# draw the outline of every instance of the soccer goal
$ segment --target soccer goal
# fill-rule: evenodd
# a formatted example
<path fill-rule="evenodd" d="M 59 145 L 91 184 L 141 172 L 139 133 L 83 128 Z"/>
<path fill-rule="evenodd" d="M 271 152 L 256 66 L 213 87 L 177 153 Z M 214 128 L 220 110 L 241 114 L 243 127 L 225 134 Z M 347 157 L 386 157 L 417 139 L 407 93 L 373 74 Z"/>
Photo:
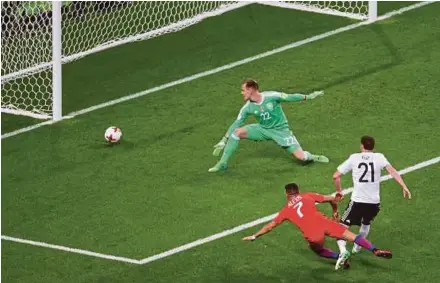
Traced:
<path fill-rule="evenodd" d="M 139 40 L 145 40 L 171 32 L 175 32 L 197 23 L 209 17 L 217 16 L 229 11 L 251 4 L 259 4 L 352 18 L 359 20 L 375 20 L 377 16 L 377 1 L 371 1 L 182 1 L 74 1 L 2 1 L 1 14 L 2 19 L 1 44 L 1 88 L 1 111 L 5 113 L 29 116 L 34 118 L 58 120 L 62 119 L 62 65 L 103 50 Z"/>

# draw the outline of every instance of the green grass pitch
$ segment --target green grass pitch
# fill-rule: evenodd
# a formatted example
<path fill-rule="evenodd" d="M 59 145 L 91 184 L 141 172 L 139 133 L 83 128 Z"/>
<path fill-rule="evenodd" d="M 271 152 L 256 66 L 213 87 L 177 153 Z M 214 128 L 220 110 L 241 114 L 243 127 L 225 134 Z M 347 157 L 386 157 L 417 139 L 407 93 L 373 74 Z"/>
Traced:
<path fill-rule="evenodd" d="M 19 135 L 2 140 L 1 205 L 2 234 L 124 257 L 142 259 L 276 212 L 284 205 L 283 185 L 294 180 L 305 189 L 327 194 L 333 191 L 331 176 L 337 166 L 350 154 L 358 150 L 360 135 L 369 134 L 377 139 L 377 151 L 383 152 L 397 169 L 401 169 L 439 156 L 438 143 L 440 139 L 439 69 L 440 3 L 435 3 L 385 20 L 277 54 L 228 70 Z M 436 164 L 403 176 L 414 196 L 411 201 L 404 200 L 397 182 L 389 181 L 382 184 L 382 210 L 372 226 L 369 239 L 378 246 L 393 250 L 395 256 L 389 261 L 378 259 L 365 252 L 353 258 L 351 270 L 335 273 L 332 261 L 321 259 L 310 251 L 296 228 L 287 223 L 254 242 L 241 242 L 242 237 L 259 229 L 261 225 L 145 265 L 130 264 L 6 241 L 2 241 L 2 282 L 256 282 L 436 282 L 438 275 L 439 194 L 440 166 Z M 204 71 L 296 41 L 353 23 L 349 19 L 257 5 L 251 5 L 202 22 L 177 33 L 108 50 L 64 66 L 64 114 Z M 239 89 L 241 80 L 250 77 L 257 79 L 263 89 L 290 92 L 306 92 L 323 89 L 326 95 L 310 102 L 283 104 L 291 128 L 305 150 L 328 155 L 331 163 L 302 166 L 273 143 L 242 141 L 226 172 L 217 175 L 206 172 L 218 160 L 211 155 L 212 148 L 233 121 L 243 103 Z M 105 146 L 103 132 L 110 125 L 121 126 L 124 136 L 122 144 L 111 147 Z M 37 121 L 2 114 L 2 134 Z M 382 12 L 398 8 L 407 3 L 379 3 Z M 343 187 L 351 186 L 350 177 L 343 177 Z M 328 246 L 336 248 L 334 240 L 328 239 Z M 324 212 L 329 212 L 328 206 L 319 206 Z"/>

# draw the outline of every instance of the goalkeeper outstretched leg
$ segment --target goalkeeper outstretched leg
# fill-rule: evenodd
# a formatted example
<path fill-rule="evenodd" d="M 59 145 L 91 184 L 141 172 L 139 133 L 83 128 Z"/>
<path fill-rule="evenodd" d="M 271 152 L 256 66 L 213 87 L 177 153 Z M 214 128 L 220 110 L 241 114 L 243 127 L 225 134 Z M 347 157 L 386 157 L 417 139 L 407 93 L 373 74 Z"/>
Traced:
<path fill-rule="evenodd" d="M 328 163 L 329 159 L 323 155 L 316 155 L 302 149 L 299 143 L 296 138 L 291 131 L 287 129 L 288 130 L 282 131 L 273 131 L 272 136 L 275 141 L 281 146 L 287 150 L 293 157 L 301 161 L 306 162 L 313 162 Z"/>
<path fill-rule="evenodd" d="M 317 155 L 309 153 L 311 152 L 305 151 L 300 147 L 294 149 L 292 148 L 288 148 L 288 151 L 291 152 L 292 156 L 302 161 L 306 161 L 304 162 L 311 161 L 323 163 L 327 163 L 330 161 L 329 160 L 326 156 L 322 155 Z"/>
<path fill-rule="evenodd" d="M 302 149 L 298 141 L 292 131 L 288 127 L 283 129 L 262 129 L 265 136 L 269 137 L 274 141 L 280 146 L 288 151 L 295 158 L 305 162 L 313 162 L 328 163 L 329 159 L 323 155 L 316 155 Z"/>

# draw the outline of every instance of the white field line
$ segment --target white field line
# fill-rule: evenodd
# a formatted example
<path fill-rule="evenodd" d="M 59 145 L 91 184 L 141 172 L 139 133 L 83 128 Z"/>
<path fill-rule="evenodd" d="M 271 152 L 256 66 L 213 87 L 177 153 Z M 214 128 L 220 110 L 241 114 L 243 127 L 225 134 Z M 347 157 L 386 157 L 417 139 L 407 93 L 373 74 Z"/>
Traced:
<path fill-rule="evenodd" d="M 370 21 L 363 21 L 343 27 L 299 41 L 250 57 L 234 62 L 227 64 L 223 66 L 196 74 L 174 81 L 136 93 L 132 94 L 113 100 L 87 108 L 73 112 L 62 118 L 64 119 L 71 118 L 113 105 L 126 101 L 141 97 L 151 93 L 165 89 L 201 78 L 243 65 L 256 60 L 276 54 L 316 41 L 366 25 L 374 23 Z M 376 21 L 384 20 L 396 15 L 433 3 L 435 1 L 427 1 L 425 2 L 421 2 L 393 11 L 378 17 Z M 47 122 L 43 122 L 8 133 L 3 134 L 0 139 L 2 139 L 14 136 L 26 132 L 30 131 L 45 125 L 52 124 Z"/>
<path fill-rule="evenodd" d="M 93 252 L 86 250 L 79 249 L 63 246 L 51 244 L 35 241 L 23 239 L 2 235 L 0 239 L 25 244 L 42 247 L 64 251 L 74 253 L 95 257 L 102 258 L 110 260 L 119 261 L 129 263 L 140 264 L 140 261 L 138 260 L 122 257 Z"/>
<path fill-rule="evenodd" d="M 146 264 L 175 254 L 207 243 L 250 228 L 272 220 L 277 214 L 276 213 L 269 215 L 250 222 L 246 223 L 202 239 L 197 240 L 192 242 L 158 254 L 139 260 L 103 254 L 80 249 L 73 248 L 28 240 L 2 235 L 0 239 L 4 240 L 48 248 L 59 250 L 111 260 L 137 264 Z M 406 168 L 399 171 L 400 174 L 403 175 L 422 168 L 435 164 L 440 162 L 440 156 L 435 158 L 428 160 Z M 381 176 L 381 182 L 393 178 L 389 175 Z M 353 188 L 343 189 L 343 195 L 351 193 Z"/>
<path fill-rule="evenodd" d="M 145 264 L 162 258 L 167 257 L 172 255 L 215 240 L 241 231 L 258 225 L 269 221 L 273 219 L 278 213 L 276 213 L 264 217 L 245 224 L 243 224 L 228 230 L 210 236 L 184 245 L 144 259 L 140 260 L 140 264 Z M 422 162 L 399 171 L 401 175 L 435 164 L 440 162 L 440 156 L 435 158 Z M 392 178 L 389 174 L 381 177 L 381 182 L 388 180 Z M 343 195 L 348 194 L 352 192 L 353 188 L 343 189 Z"/>

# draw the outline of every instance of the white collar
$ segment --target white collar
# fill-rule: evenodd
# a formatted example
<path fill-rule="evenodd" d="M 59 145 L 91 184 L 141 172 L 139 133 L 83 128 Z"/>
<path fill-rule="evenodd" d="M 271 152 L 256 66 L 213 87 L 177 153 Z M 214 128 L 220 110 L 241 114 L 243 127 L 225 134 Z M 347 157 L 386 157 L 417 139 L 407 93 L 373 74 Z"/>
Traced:
<path fill-rule="evenodd" d="M 262 105 L 263 101 L 264 103 L 265 96 L 262 94 L 261 93 L 262 99 L 260 102 L 261 103 L 252 102 L 257 105 Z"/>

